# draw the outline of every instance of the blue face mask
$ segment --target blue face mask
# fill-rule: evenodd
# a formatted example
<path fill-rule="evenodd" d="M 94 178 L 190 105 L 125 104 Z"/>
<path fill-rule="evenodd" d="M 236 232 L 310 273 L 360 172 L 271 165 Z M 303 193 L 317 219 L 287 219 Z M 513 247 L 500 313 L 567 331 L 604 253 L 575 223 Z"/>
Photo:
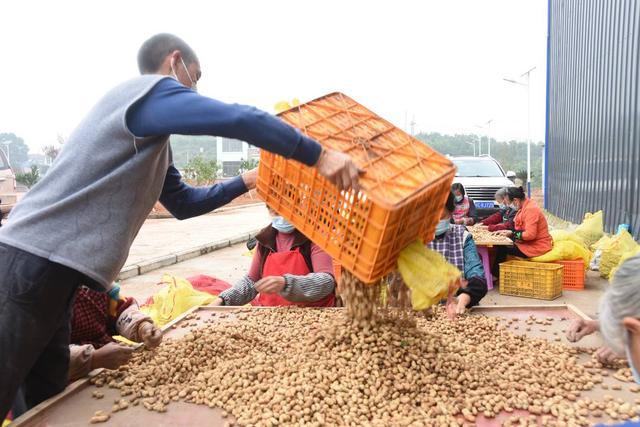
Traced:
<path fill-rule="evenodd" d="M 627 360 L 634 379 L 636 383 L 640 384 L 640 375 L 636 369 L 633 363 L 632 354 L 630 348 L 630 341 L 631 343 L 630 337 L 628 331 L 627 334 L 627 342 L 626 347 L 625 347 Z"/>
<path fill-rule="evenodd" d="M 272 226 L 278 231 L 287 234 L 293 233 L 294 230 L 295 232 L 295 227 L 285 219 L 281 216 L 276 216 L 272 218 Z"/>
<path fill-rule="evenodd" d="M 508 207 L 503 203 L 499 203 L 501 204 L 498 204 L 499 209 L 504 210 Z"/>
<path fill-rule="evenodd" d="M 460 203 L 463 199 L 465 197 L 461 196 L 455 196 L 455 201 L 458 203 Z"/>
<path fill-rule="evenodd" d="M 436 236 L 439 236 L 447 232 L 450 228 L 450 219 L 442 219 L 444 220 L 440 220 L 436 226 L 435 233 Z"/>

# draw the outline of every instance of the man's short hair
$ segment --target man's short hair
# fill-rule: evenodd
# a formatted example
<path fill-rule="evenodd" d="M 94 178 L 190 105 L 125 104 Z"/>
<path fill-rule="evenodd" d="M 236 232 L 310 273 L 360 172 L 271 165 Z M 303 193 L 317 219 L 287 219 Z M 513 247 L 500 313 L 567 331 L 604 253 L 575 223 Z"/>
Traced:
<path fill-rule="evenodd" d="M 158 72 L 162 63 L 167 55 L 176 50 L 181 52 L 183 60 L 187 66 L 198 60 L 197 56 L 193 50 L 188 44 L 178 37 L 174 35 L 166 33 L 161 33 L 153 36 L 144 42 L 139 50 L 137 59 L 139 70 L 141 74 L 152 74 Z"/>

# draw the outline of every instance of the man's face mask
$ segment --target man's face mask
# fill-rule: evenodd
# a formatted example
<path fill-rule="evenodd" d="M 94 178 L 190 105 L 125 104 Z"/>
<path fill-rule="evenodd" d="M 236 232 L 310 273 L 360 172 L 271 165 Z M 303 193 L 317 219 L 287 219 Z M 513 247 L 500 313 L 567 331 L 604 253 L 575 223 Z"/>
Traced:
<path fill-rule="evenodd" d="M 197 82 L 193 80 L 185 63 L 182 57 L 181 56 L 180 60 L 183 66 L 191 84 L 190 87 L 192 90 L 197 91 Z M 177 76 L 177 74 L 173 65 L 171 63 L 171 67 L 174 78 L 178 81 L 180 81 Z"/>

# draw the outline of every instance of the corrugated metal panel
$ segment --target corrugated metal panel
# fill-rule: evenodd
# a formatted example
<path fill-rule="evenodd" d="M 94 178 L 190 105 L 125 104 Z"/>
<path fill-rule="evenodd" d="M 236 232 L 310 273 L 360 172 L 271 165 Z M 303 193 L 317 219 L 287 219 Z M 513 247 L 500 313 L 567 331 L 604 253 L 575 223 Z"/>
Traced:
<path fill-rule="evenodd" d="M 640 113 L 638 86 L 640 75 L 640 7 L 635 0 L 549 0 L 549 19 L 547 79 L 547 112 L 545 206 L 551 212 L 565 219 L 579 223 L 584 213 L 604 209 L 607 231 L 613 232 L 620 223 L 629 223 L 636 238 L 640 238 L 640 132 L 638 121 Z"/>

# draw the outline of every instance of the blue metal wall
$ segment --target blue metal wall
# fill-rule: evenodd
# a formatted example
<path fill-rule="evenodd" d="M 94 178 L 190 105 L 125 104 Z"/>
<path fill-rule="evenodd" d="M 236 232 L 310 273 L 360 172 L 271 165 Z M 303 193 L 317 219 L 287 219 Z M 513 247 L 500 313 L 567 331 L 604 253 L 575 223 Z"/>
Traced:
<path fill-rule="evenodd" d="M 619 223 L 629 223 L 636 238 L 640 238 L 640 185 L 639 180 L 640 158 L 639 86 L 640 70 L 640 2 L 632 0 L 549 0 L 547 86 L 547 110 L 545 206 L 553 214 L 576 223 L 580 222 L 585 212 L 604 209 L 607 231 L 613 232 Z"/>

